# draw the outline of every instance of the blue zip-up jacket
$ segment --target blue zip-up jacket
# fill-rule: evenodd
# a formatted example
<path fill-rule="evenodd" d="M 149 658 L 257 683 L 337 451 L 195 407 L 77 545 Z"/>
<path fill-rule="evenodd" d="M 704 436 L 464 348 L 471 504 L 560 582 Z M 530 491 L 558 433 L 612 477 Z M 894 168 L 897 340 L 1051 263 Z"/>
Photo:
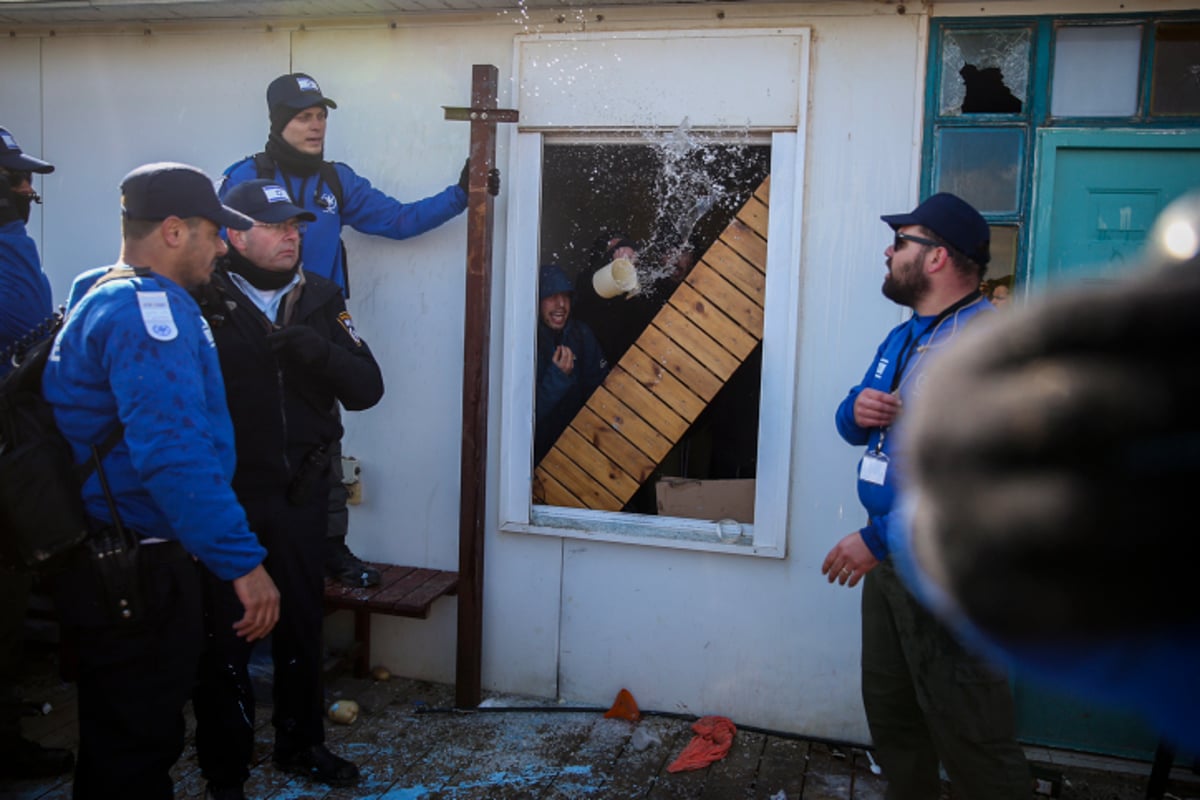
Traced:
<path fill-rule="evenodd" d="M 537 343 L 537 376 L 535 406 L 535 465 L 545 455 L 594 391 L 603 382 L 610 369 L 596 337 L 586 324 L 569 317 L 561 332 L 555 331 L 539 321 Z M 564 373 L 552 362 L 554 350 L 559 345 L 564 345 L 571 349 L 575 357 L 575 365 L 570 376 Z"/>
<path fill-rule="evenodd" d="M 122 438 L 102 463 L 123 524 L 146 538 L 175 539 L 223 580 L 244 576 L 261 563 L 266 554 L 251 530 L 230 486 L 235 466 L 234 433 L 225 400 L 224 384 L 211 332 L 189 294 L 167 277 L 147 272 L 134 278 L 110 281 L 81 297 L 58 336 L 43 377 L 43 394 L 54 410 L 56 422 L 80 463 L 90 456 L 89 446 L 100 443 L 119 420 L 126 426 Z M 83 487 L 86 512 L 103 522 L 112 520 L 96 474 Z"/>
<path fill-rule="evenodd" d="M 309 176 L 293 176 L 277 167 L 274 179 L 288 191 L 294 204 L 314 213 L 317 219 L 307 225 L 302 244 L 305 271 L 333 281 L 346 293 L 348 284 L 341 248 L 341 228 L 347 225 L 362 233 L 400 240 L 418 235 L 437 227 L 466 210 L 467 194 L 455 184 L 437 194 L 411 203 L 404 203 L 375 188 L 345 163 L 333 162 L 342 185 L 343 197 L 340 208 L 332 190 L 326 186 L 319 173 Z M 254 157 L 249 157 L 232 165 L 226 170 L 219 192 L 222 200 L 235 185 L 258 178 Z"/>
<path fill-rule="evenodd" d="M 891 330 L 877 351 L 871 367 L 860 384 L 853 387 L 838 408 L 835 417 L 837 429 L 844 440 L 853 445 L 867 445 L 864 455 L 878 451 L 888 460 L 884 482 L 880 484 L 862 479 L 862 459 L 859 463 L 857 488 L 860 501 L 868 513 L 868 524 L 860 530 L 865 543 L 875 557 L 881 561 L 889 555 L 891 537 L 901 534 L 900 518 L 893 519 L 897 482 L 903 469 L 903 454 L 897 452 L 898 436 L 894 426 L 884 434 L 883 428 L 862 428 L 854 420 L 854 404 L 858 394 L 868 388 L 890 393 L 895 383 L 903 406 L 916 397 L 921 385 L 920 377 L 938 350 L 944 347 L 966 323 L 978 314 L 993 310 L 991 303 L 978 296 L 939 321 L 935 315 L 914 317 Z M 900 380 L 895 380 L 898 367 L 904 370 Z"/>
<path fill-rule="evenodd" d="M 42 269 L 36 247 L 23 222 L 14 221 L 0 225 L 0 351 L 4 350 L 34 328 L 53 313 L 52 293 L 49 281 Z M 0 363 L 0 377 L 11 371 L 11 363 Z"/>

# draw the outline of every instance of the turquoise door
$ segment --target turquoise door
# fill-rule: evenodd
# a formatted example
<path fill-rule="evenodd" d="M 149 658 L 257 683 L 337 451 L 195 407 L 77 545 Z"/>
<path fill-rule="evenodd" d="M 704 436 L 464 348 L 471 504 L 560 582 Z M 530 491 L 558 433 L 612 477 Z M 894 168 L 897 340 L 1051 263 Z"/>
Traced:
<path fill-rule="evenodd" d="M 1108 281 L 1139 267 L 1138 254 L 1159 212 L 1177 196 L 1200 186 L 1200 133 L 1151 131 L 1130 132 L 1045 130 L 1039 136 L 1028 291 L 1032 296 L 1057 286 Z M 1152 760 L 1158 738 L 1137 718 L 1051 692 L 1017 676 L 1013 676 L 1020 738 L 1026 742 Z"/>

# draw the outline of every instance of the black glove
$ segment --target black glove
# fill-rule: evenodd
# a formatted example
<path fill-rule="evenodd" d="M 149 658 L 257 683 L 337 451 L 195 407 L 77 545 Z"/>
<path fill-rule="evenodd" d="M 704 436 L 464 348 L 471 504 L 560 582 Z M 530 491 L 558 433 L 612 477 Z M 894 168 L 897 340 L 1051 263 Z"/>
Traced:
<path fill-rule="evenodd" d="M 497 196 L 500 190 L 500 172 L 497 168 L 493 168 L 488 172 L 487 181 L 487 190 L 490 195 Z M 465 163 L 459 178 L 458 185 L 465 193 L 469 193 L 469 158 Z"/>
<path fill-rule="evenodd" d="M 1143 269 L 1143 277 L 1102 288 L 1064 292 L 1030 308 L 1002 311 L 963 334 L 926 373 L 921 395 L 908 411 L 906 452 L 912 453 L 911 485 L 916 491 L 912 547 L 922 568 L 957 600 L 959 606 L 982 630 L 1007 641 L 1094 635 L 1195 621 L 1195 600 L 1180 602 L 1180 587 L 1191 585 L 1200 548 L 1187 508 L 1200 480 L 1200 424 L 1193 408 L 1200 384 L 1194 349 L 1200 335 L 1200 260 L 1165 269 Z"/>
<path fill-rule="evenodd" d="M 273 352 L 280 354 L 292 361 L 306 367 L 323 367 L 328 360 L 331 346 L 329 341 L 316 332 L 313 328 L 305 325 L 293 325 L 274 332 L 267 336 L 267 341 Z"/>

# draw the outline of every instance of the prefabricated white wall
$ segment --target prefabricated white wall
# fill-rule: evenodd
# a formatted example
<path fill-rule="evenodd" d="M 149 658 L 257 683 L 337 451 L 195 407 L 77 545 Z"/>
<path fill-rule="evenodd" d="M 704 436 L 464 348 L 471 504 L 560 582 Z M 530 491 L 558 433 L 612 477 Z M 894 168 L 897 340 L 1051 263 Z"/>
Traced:
<path fill-rule="evenodd" d="M 738 7 L 719 23 L 711 10 L 644 9 L 608 16 L 627 28 L 690 29 L 723 25 L 808 27 L 811 35 L 801 243 L 798 353 L 795 366 L 798 417 L 793 436 L 787 558 L 760 558 L 499 532 L 494 504 L 500 460 L 496 424 L 505 393 L 522 391 L 499 370 L 506 341 L 499 308 L 493 312 L 488 530 L 485 552 L 484 682 L 488 688 L 607 705 L 620 687 L 630 688 L 643 708 L 730 715 L 738 723 L 861 741 L 867 737 L 859 697 L 859 591 L 828 585 L 818 572 L 828 548 L 865 521 L 854 495 L 855 450 L 836 438 L 833 409 L 864 370 L 883 333 L 900 319 L 899 311 L 879 295 L 888 230 L 877 216 L 910 208 L 916 198 L 925 19 L 870 3 Z M 331 112 L 327 156 L 346 161 L 384 190 L 409 200 L 430 194 L 455 181 L 467 151 L 468 126 L 443 120 L 441 105 L 467 105 L 472 63 L 495 63 L 501 72 L 501 106 L 513 104 L 513 37 L 530 31 L 499 19 L 449 20 L 392 29 L 385 24 L 268 31 L 221 28 L 9 38 L 0 42 L 0 118 L 32 152 L 54 161 L 60 170 L 44 181 L 47 204 L 39 212 L 45 261 L 59 299 L 76 272 L 115 259 L 118 247 L 117 183 L 133 165 L 156 159 L 189 160 L 216 176 L 229 162 L 260 149 L 268 131 L 263 91 L 271 78 L 293 69 L 312 73 L 340 107 Z M 465 223 L 461 216 L 432 233 L 401 243 L 349 234 L 352 313 L 383 367 L 388 394 L 377 409 L 347 416 L 346 452 L 364 464 L 364 503 L 351 510 L 351 547 L 368 558 L 448 569 L 457 568 Z M 456 601 L 439 600 L 429 621 L 374 620 L 374 658 L 402 675 L 453 681 Z M 508 197 L 497 202 L 495 302 L 503 302 L 505 277 L 535 265 L 505 263 Z M 501 130 L 499 165 L 510 165 L 510 132 Z M 505 175 L 505 188 L 519 186 L 519 176 Z"/>

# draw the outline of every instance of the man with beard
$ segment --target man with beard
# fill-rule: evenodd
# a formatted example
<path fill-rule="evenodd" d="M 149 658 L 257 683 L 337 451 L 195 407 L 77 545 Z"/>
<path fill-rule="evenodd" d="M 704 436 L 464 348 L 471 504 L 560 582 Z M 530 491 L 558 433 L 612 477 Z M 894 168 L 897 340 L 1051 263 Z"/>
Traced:
<path fill-rule="evenodd" d="M 196 293 L 215 338 L 234 430 L 238 462 L 232 485 L 267 555 L 266 564 L 281 592 L 280 622 L 272 634 L 274 761 L 277 768 L 321 783 L 342 786 L 356 782 L 359 769 L 325 747 L 321 674 L 325 530 L 330 447 L 342 434 L 336 403 L 356 411 L 376 405 L 383 393 L 382 377 L 368 346 L 357 334 L 337 285 L 301 268 L 301 235 L 314 215 L 292 204 L 284 188 L 268 180 L 253 180 L 235 186 L 225 197 L 227 205 L 255 220 L 249 231 L 229 230 L 229 252 L 219 263 L 210 286 Z M 212 799 L 242 800 L 254 748 L 254 696 L 248 668 L 252 645 L 230 633 L 230 621 L 238 611 L 229 584 L 205 572 L 206 645 L 195 696 L 197 755 Z"/>
<path fill-rule="evenodd" d="M 266 89 L 270 131 L 264 151 L 235 163 L 226 169 L 219 193 L 224 198 L 236 185 L 252 179 L 268 179 L 284 188 L 295 205 L 316 216 L 302 236 L 305 272 L 335 282 L 348 298 L 350 287 L 345 246 L 341 240 L 342 227 L 349 226 L 362 233 L 402 240 L 430 231 L 461 213 L 467 207 L 468 168 L 465 163 L 457 183 L 423 199 L 405 203 L 382 192 L 346 164 L 324 160 L 324 148 L 329 110 L 338 108 L 336 102 L 324 96 L 316 80 L 301 72 L 276 77 Z M 332 481 L 329 490 L 329 522 L 325 574 L 349 586 L 361 587 L 378 584 L 381 574 L 350 551 L 345 541 L 348 531 L 347 491 L 341 481 L 341 440 L 331 444 Z M 499 194 L 499 171 L 490 171 L 487 190 L 493 195 Z"/>
<path fill-rule="evenodd" d="M 1022 750 L 1015 740 L 1015 712 L 1007 679 L 964 650 L 947 629 L 906 590 L 891 560 L 889 536 L 897 535 L 897 486 L 905 455 L 898 450 L 896 428 L 905 406 L 919 396 L 926 368 L 968 322 L 993 308 L 978 290 L 989 260 L 990 231 L 984 217 L 959 197 L 944 193 L 932 196 L 910 213 L 881 217 L 894 230 L 894 242 L 885 250 L 888 272 L 881 290 L 891 301 L 913 309 L 913 316 L 887 334 L 862 382 L 852 389 L 836 411 L 838 433 L 850 444 L 867 447 L 858 467 L 858 493 L 868 513 L 867 525 L 843 538 L 828 554 L 821 568 L 830 581 L 854 588 L 865 577 L 862 604 L 862 693 L 870 731 L 888 786 L 888 800 L 924 800 L 940 796 L 939 762 L 946 768 L 956 795 L 977 800 L 1029 798 L 1031 775 Z"/>

